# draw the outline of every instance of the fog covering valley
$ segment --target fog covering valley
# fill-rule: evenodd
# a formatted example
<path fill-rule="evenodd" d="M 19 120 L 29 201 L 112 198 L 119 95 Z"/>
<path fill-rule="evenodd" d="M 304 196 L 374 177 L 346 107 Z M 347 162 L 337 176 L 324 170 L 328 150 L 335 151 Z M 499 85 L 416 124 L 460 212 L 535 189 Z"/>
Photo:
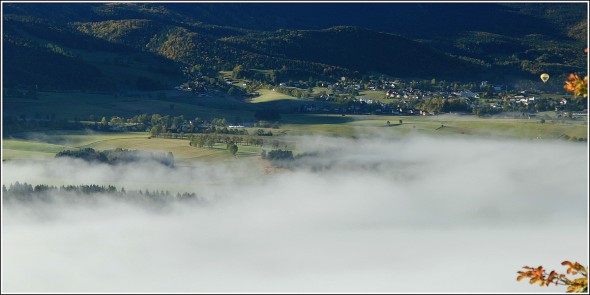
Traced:
<path fill-rule="evenodd" d="M 7 188 L 14 182 L 55 185 L 111 185 L 127 191 L 166 190 L 174 193 L 195 192 L 200 202 L 169 201 L 161 211 L 112 198 L 100 198 L 95 202 L 67 202 L 54 195 L 54 202 L 2 202 L 2 292 L 515 292 L 564 291 L 559 287 L 539 287 L 516 281 L 516 273 L 523 265 L 544 266 L 549 269 L 561 269 L 561 260 L 588 262 L 588 144 L 551 141 L 510 141 L 425 137 L 352 139 L 310 136 L 294 138 L 298 151 L 313 155 L 300 158 L 294 166 L 266 175 L 257 160 L 238 159 L 171 168 L 149 162 L 111 166 L 61 158 L 44 161 L 3 161 L 2 178 Z"/>

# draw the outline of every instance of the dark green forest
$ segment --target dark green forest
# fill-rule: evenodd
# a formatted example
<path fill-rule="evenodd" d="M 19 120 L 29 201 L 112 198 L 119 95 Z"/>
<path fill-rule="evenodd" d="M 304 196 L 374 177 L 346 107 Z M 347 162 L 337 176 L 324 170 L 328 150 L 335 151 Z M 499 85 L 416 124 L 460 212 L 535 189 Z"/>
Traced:
<path fill-rule="evenodd" d="M 154 90 L 170 87 L 174 80 L 182 80 L 181 67 L 197 68 L 212 72 L 231 69 L 240 64 L 247 69 L 283 70 L 284 78 L 318 77 L 337 79 L 342 76 L 357 77 L 373 73 L 379 73 L 401 78 L 446 79 L 469 81 L 492 78 L 500 83 L 515 79 L 536 79 L 540 72 L 566 73 L 586 71 L 583 49 L 586 45 L 587 25 L 586 6 L 582 3 L 472 3 L 468 4 L 408 3 L 173 3 L 3 3 L 3 65 L 5 86 L 46 90 L 77 89 L 111 91 L 126 89 Z M 130 73 L 140 69 L 149 74 L 149 78 Z M 152 89 L 144 88 L 146 78 L 151 80 Z"/>
<path fill-rule="evenodd" d="M 154 161 L 166 166 L 173 167 L 174 165 L 174 156 L 170 151 L 168 154 L 162 153 L 153 153 L 136 150 L 130 150 L 118 148 L 111 150 L 97 151 L 91 148 L 84 148 L 77 150 L 65 150 L 56 154 L 56 158 L 64 157 L 81 159 L 88 162 L 93 162 L 104 163 L 112 165 L 119 164 L 124 164 L 137 162 Z"/>
<path fill-rule="evenodd" d="M 204 199 L 198 197 L 196 193 L 188 192 L 178 193 L 174 194 L 169 191 L 159 190 L 131 190 L 127 191 L 124 187 L 118 188 L 112 185 L 99 185 L 95 184 L 83 185 L 64 185 L 58 186 L 42 184 L 33 185 L 28 183 L 15 182 L 7 186 L 2 185 L 2 198 L 5 205 L 17 204 L 28 203 L 26 204 L 45 203 L 60 203 L 62 202 L 84 204 L 95 204 L 101 200 L 122 201 L 159 207 L 177 202 L 192 202 L 205 203 Z"/>

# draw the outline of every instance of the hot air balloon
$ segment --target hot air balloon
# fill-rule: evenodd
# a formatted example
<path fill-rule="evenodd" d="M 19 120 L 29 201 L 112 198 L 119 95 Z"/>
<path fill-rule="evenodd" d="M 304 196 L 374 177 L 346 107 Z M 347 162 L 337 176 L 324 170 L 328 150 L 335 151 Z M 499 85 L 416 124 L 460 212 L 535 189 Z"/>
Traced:
<path fill-rule="evenodd" d="M 550 76 L 548 75 L 550 74 L 544 73 L 540 75 L 541 80 L 545 83 L 549 80 Z"/>

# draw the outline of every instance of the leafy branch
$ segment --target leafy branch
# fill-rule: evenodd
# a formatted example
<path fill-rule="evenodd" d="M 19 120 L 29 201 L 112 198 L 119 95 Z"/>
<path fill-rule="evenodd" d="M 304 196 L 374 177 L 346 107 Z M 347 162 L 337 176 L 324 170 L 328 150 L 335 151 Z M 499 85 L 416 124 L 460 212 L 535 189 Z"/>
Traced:
<path fill-rule="evenodd" d="M 585 99 L 588 95 L 588 76 L 586 76 L 582 79 L 578 74 L 570 73 L 564 87 L 565 90 L 571 92 L 576 96 L 583 96 Z M 587 48 L 585 48 L 584 51 L 587 55 Z"/>
<path fill-rule="evenodd" d="M 536 268 L 528 266 L 523 266 L 524 271 L 518 271 L 517 281 L 520 281 L 526 278 L 529 278 L 529 283 L 533 284 L 537 283 L 540 286 L 548 286 L 551 284 L 568 286 L 566 292 L 569 293 L 588 293 L 588 268 L 576 262 L 564 261 L 560 264 L 569 266 L 565 274 L 558 273 L 554 270 L 547 272 L 541 265 Z M 581 275 L 581 277 L 575 278 L 568 278 L 567 275 L 573 275 L 571 276 Z"/>

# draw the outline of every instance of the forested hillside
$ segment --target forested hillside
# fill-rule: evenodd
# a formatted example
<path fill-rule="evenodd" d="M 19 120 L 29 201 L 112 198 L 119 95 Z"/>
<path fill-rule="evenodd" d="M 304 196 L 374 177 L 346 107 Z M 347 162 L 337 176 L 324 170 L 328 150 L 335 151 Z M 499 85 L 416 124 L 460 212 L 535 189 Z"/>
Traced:
<path fill-rule="evenodd" d="M 138 81 L 147 77 L 158 88 L 166 88 L 181 80 L 181 66 L 205 68 L 213 71 L 230 70 L 239 64 L 249 69 L 283 70 L 298 77 L 321 77 L 359 76 L 376 72 L 402 78 L 474 80 L 481 79 L 528 79 L 546 71 L 560 73 L 585 71 L 585 57 L 582 50 L 586 45 L 587 23 L 584 4 L 505 4 L 483 3 L 460 4 L 374 3 L 271 3 L 11 3 L 4 4 L 3 27 L 5 85 L 49 89 L 94 89 L 99 90 L 138 89 Z"/>

